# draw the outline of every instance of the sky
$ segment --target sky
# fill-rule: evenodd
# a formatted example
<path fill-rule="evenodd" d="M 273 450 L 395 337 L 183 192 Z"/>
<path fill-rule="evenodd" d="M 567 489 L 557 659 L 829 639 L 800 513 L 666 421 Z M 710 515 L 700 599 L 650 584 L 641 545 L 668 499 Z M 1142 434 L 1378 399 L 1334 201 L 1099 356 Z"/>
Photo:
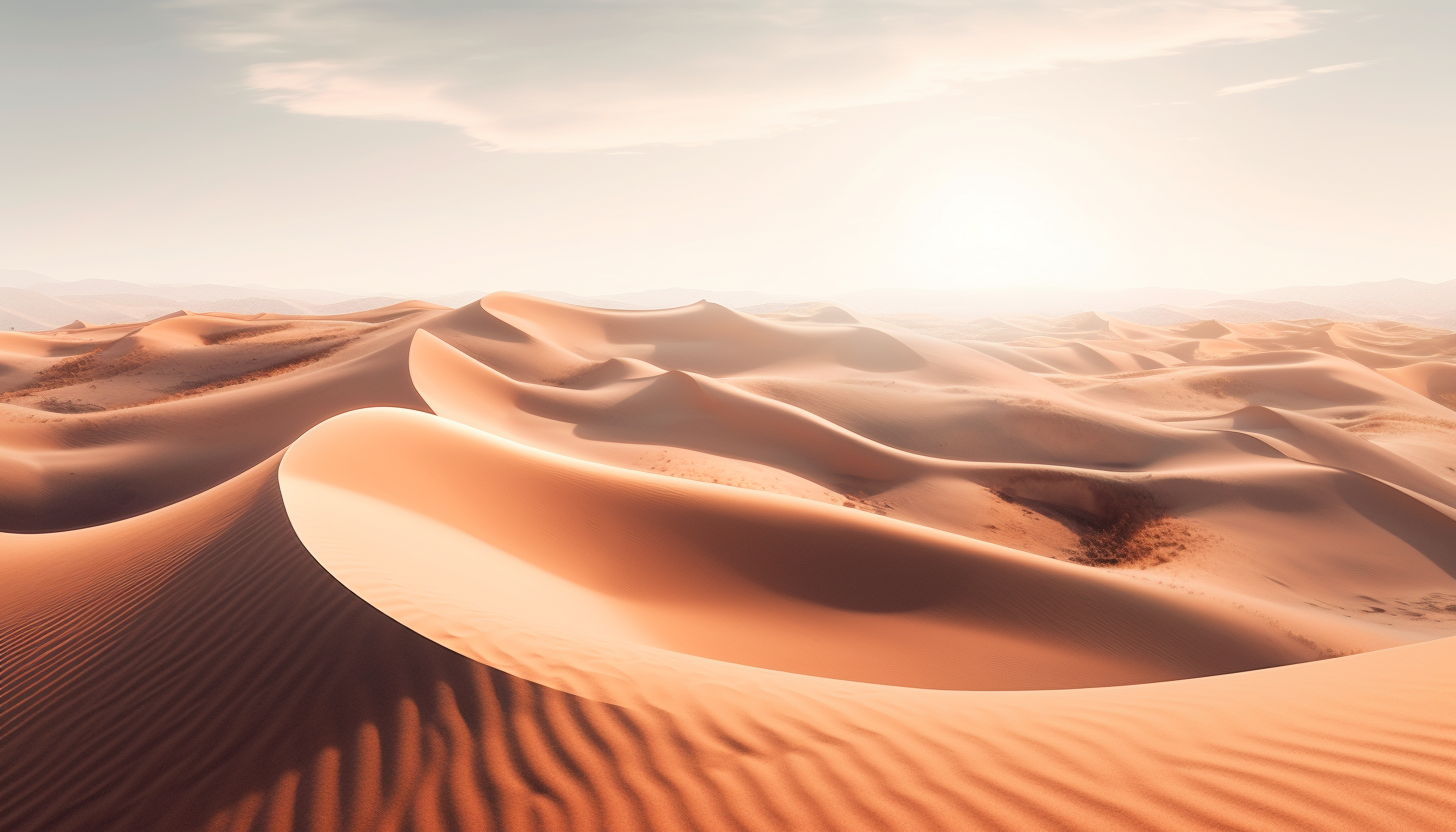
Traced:
<path fill-rule="evenodd" d="M 623 0 L 7 0 L 0 4 L 0 269 L 27 269 L 65 280 L 107 278 L 149 283 L 248 283 L 398 294 L 529 288 L 589 295 L 675 286 L 826 296 L 866 289 L 984 290 L 1034 286 L 1111 289 L 1148 285 L 1236 290 L 1405 278 L 1434 282 L 1456 278 L 1456 49 L 1456 4 L 1445 0 L 1019 0 L 684 0 L 652 3 Z"/>

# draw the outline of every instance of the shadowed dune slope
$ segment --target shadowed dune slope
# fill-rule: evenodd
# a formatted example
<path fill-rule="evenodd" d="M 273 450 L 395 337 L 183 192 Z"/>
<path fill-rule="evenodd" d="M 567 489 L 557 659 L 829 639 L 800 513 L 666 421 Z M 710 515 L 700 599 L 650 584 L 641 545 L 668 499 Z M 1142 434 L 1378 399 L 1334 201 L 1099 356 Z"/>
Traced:
<path fill-rule="evenodd" d="M 1065 561 L 1136 570 L 1139 577 L 1202 595 L 1217 595 L 1312 642 L 1323 655 L 1348 653 L 1456 632 L 1456 617 L 1444 608 L 1456 602 L 1456 493 L 1450 480 L 1407 453 L 1326 415 L 1333 401 L 1361 414 L 1396 414 L 1419 432 L 1444 423 L 1431 414 L 1433 403 L 1359 365 L 1318 354 L 1252 353 L 1242 360 L 1254 371 L 1284 368 L 1304 374 L 1297 385 L 1284 379 L 1267 387 L 1279 408 L 1236 401 L 1231 393 L 1255 388 L 1243 378 L 1209 387 L 1207 364 L 1132 374 L 1036 377 L 955 345 L 910 336 L 903 342 L 925 360 L 871 372 L 803 354 L 809 347 L 782 347 L 793 362 L 765 352 L 766 369 L 753 376 L 741 365 L 725 378 L 651 364 L 690 332 L 699 307 L 641 313 L 573 309 L 561 314 L 546 300 L 506 298 L 486 305 L 508 307 L 516 327 L 544 341 L 550 321 L 569 330 L 560 343 L 599 357 L 603 330 L 631 343 L 632 357 L 593 358 L 566 376 L 495 359 L 491 340 L 475 341 L 469 355 L 428 331 L 414 336 L 409 369 L 416 387 L 435 413 L 495 435 L 579 459 L 842 505 Z M 749 322 L 730 327 L 717 348 L 732 355 Z M 1170 414 L 1137 406 L 1140 399 L 1204 408 Z M 814 335 L 817 325 L 786 322 L 775 337 L 786 343 L 797 329 Z M 1307 408 L 1305 390 L 1319 394 Z M 608 321 L 588 327 L 597 313 Z"/>
<path fill-rule="evenodd" d="M 607 552 L 618 530 L 600 522 L 582 488 L 610 500 L 650 499 L 680 506 L 728 501 L 732 490 L 687 484 L 652 495 L 650 479 L 553 461 L 424 416 L 395 411 L 371 411 L 338 418 L 305 436 L 284 462 L 283 485 L 289 512 L 313 552 L 346 585 L 392 617 L 465 655 L 566 692 L 613 704 L 641 723 L 639 731 L 683 750 L 691 768 L 710 760 L 726 769 L 721 776 L 689 774 L 720 815 L 662 818 L 668 828 L 1121 829 L 1352 829 L 1439 824 L 1453 802 L 1450 746 L 1456 723 L 1442 703 L 1456 680 L 1447 640 L 1342 659 L 1168 683 L 1067 691 L 961 692 L 867 685 L 714 661 L 644 643 L 659 634 L 639 609 L 612 616 L 663 592 L 660 572 L 583 576 L 561 544 L 579 528 L 596 529 Z M 463 458 L 516 484 L 534 512 L 579 508 L 580 517 L 537 526 L 558 531 L 530 551 L 550 562 L 522 567 L 504 546 L 526 542 L 502 525 L 522 506 L 477 477 L 473 501 L 458 501 L 439 491 L 402 493 L 424 472 L 457 467 Z M 340 465 L 361 447 L 395 446 L 399 455 L 368 466 L 383 483 L 367 482 L 364 467 Z M 723 602 L 696 596 L 687 616 L 723 615 Z M 424 558 L 389 537 L 402 530 L 429 543 Z M 710 547 L 730 533 L 701 519 L 693 524 Z M 621 479 L 647 494 L 629 495 L 583 478 Z M 562 584 L 575 571 L 573 584 L 619 595 L 610 602 Z M 551 482 L 552 499 L 536 495 L 531 476 Z M 861 536 L 892 522 L 863 517 Z M 704 494 L 700 501 L 672 500 L 678 489 Z M 750 636 L 751 622 L 733 621 L 733 636 Z M 655 552 L 650 530 L 630 539 Z M 482 517 L 467 508 L 500 501 Z M 783 499 L 744 493 L 749 504 Z M 368 523 L 345 526 L 341 517 L 371 517 Z M 825 576 L 816 591 L 832 592 L 834 576 Z M 473 485 L 456 480 L 448 490 L 469 493 Z M 694 623 L 676 618 L 672 638 Z M 675 767 L 661 772 L 674 782 L 685 772 Z M 508 455 L 521 454 L 533 464 L 520 468 Z"/>
<path fill-rule="evenodd" d="M 180 314 L 142 324 L 0 334 L 0 828 L 7 832 L 379 830 L 1308 830 L 1443 829 L 1456 813 L 1456 515 L 1456 335 L 1407 325 L 1306 323 L 1135 325 L 1096 314 L 907 329 L 827 305 L 756 317 L 709 304 L 652 311 L 589 310 L 505 292 L 451 311 L 419 303 L 333 317 Z"/>
<path fill-rule="evenodd" d="M 409 381 L 406 364 L 409 337 L 417 325 L 438 314 L 438 309 L 403 304 L 372 312 L 326 319 L 273 316 L 182 315 L 145 324 L 93 328 L 48 335 L 0 333 L 0 482 L 0 530 L 49 531 L 104 523 L 150 510 L 211 487 L 273 455 L 314 424 L 337 413 L 371 405 L 423 406 Z"/>
<path fill-rule="evenodd" d="M 336 418 L 306 435 L 287 455 L 285 485 L 290 515 L 312 547 L 355 552 L 375 541 L 410 556 L 411 586 L 436 587 L 454 602 L 488 593 L 504 617 L 581 637 L 614 639 L 774 669 L 907 686 L 978 689 L 1082 687 L 1204 675 L 1316 658 L 1318 654 L 1284 633 L 1206 601 L 1118 575 L 1066 564 L 860 512 L 766 493 L 626 471 L 543 453 L 441 419 L 401 410 L 367 410 Z"/>
<path fill-rule="evenodd" d="M 8 830 L 59 830 L 472 828 L 457 821 L 480 814 L 492 783 L 453 799 L 438 794 L 443 770 L 474 769 L 483 725 L 501 723 L 496 697 L 521 685 L 417 637 L 355 598 L 319 567 L 293 535 L 278 498 L 274 460 L 180 504 L 110 525 L 47 535 L 4 535 L 0 565 L 6 590 L 0 628 L 0 826 Z M 507 770 L 491 773 L 507 789 Z M 420 807 L 433 782 L 430 807 Z"/>

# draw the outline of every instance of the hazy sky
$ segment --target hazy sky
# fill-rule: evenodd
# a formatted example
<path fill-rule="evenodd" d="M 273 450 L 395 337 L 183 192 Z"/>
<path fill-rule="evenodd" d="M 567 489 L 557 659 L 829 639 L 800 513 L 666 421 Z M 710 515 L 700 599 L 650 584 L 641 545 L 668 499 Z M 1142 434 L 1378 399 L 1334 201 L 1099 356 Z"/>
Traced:
<path fill-rule="evenodd" d="M 1367 0 L 1321 4 L 1267 0 L 919 0 L 915 2 L 470 0 L 2 0 L 0 17 L 0 268 L 147 282 L 249 282 L 399 293 L 530 287 L 590 294 L 678 285 L 826 295 L 866 287 L 969 288 L 1037 283 L 1083 287 L 1194 286 L 1229 290 L 1405 277 L 1430 281 L 1456 279 L 1456 3 L 1445 0 Z"/>

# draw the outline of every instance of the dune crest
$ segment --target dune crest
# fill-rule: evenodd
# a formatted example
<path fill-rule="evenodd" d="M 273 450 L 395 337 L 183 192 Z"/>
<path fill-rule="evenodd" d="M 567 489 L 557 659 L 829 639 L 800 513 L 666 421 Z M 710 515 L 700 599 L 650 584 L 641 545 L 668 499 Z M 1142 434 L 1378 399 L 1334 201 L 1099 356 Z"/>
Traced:
<path fill-rule="evenodd" d="M 414 302 L 338 317 L 185 313 L 141 323 L 0 335 L 0 827 L 9 830 L 558 830 L 1442 828 L 1456 809 L 1456 640 L 1456 335 L 1404 325 L 1331 322 L 1136 324 L 1096 314 L 927 326 L 908 318 L 889 323 L 829 305 L 752 315 L 705 303 L 665 310 L 588 309 L 504 292 L 454 310 Z"/>

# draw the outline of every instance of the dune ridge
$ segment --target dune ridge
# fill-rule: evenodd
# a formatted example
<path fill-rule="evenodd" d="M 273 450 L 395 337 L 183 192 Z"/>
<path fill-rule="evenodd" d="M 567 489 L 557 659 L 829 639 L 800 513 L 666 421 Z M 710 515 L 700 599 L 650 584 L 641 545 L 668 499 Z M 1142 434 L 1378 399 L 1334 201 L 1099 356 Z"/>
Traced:
<path fill-rule="evenodd" d="M 650 311 L 587 309 L 505 292 L 454 310 L 414 303 L 340 316 L 185 314 L 140 324 L 0 335 L 0 828 L 20 830 L 1031 829 L 1443 829 L 1456 804 L 1456 721 L 1446 704 L 1456 687 L 1456 429 L 1451 333 L 1397 324 L 1133 324 L 1099 315 L 1009 321 L 973 340 L 929 336 L 825 305 L 752 316 L 709 304 Z"/>

